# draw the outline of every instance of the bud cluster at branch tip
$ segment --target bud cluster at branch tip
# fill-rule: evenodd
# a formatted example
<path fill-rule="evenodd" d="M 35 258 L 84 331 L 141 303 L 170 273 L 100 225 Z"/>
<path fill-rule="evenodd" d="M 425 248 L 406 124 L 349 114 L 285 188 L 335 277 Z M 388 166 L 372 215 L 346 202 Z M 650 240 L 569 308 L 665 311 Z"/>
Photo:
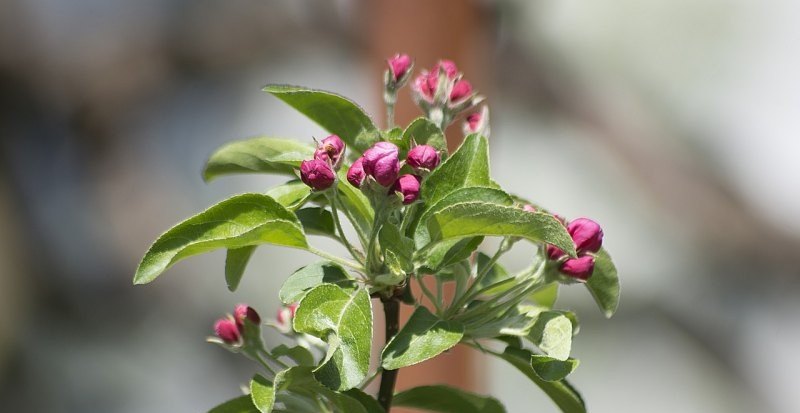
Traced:
<path fill-rule="evenodd" d="M 237 304 L 234 309 L 234 314 L 217 320 L 214 325 L 214 334 L 225 343 L 229 345 L 239 345 L 247 333 L 246 322 L 250 322 L 256 326 L 260 326 L 261 319 L 258 313 L 251 307 L 245 304 Z"/>

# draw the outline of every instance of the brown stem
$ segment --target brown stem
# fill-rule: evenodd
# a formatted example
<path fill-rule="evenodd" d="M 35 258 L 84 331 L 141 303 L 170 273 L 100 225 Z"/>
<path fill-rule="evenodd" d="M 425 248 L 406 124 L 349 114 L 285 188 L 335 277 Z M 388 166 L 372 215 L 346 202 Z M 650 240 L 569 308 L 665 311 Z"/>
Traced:
<path fill-rule="evenodd" d="M 391 297 L 383 300 L 383 306 L 385 318 L 385 341 L 388 343 L 397 333 L 399 329 L 399 300 L 395 297 Z M 387 413 L 390 411 L 398 370 L 384 370 L 382 374 L 378 396 L 378 401 L 385 411 Z"/>

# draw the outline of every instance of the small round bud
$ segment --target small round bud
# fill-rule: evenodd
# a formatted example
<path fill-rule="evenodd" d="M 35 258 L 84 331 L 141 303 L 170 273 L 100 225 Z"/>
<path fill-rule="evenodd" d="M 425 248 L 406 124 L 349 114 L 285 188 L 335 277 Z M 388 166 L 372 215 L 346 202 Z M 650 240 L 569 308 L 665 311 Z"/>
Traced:
<path fill-rule="evenodd" d="M 214 330 L 217 337 L 227 344 L 234 344 L 238 343 L 241 337 L 240 333 L 235 321 L 229 318 L 224 318 L 216 321 L 214 325 Z"/>
<path fill-rule="evenodd" d="M 547 244 L 546 249 L 546 254 L 549 259 L 553 260 L 557 260 L 566 255 L 566 253 L 562 250 L 550 244 Z"/>
<path fill-rule="evenodd" d="M 394 184 L 392 188 L 393 191 L 398 192 L 403 196 L 403 204 L 407 205 L 412 203 L 417 200 L 419 194 L 421 178 L 415 175 L 406 174 L 399 177 Z"/>
<path fill-rule="evenodd" d="M 392 57 L 386 60 L 387 61 L 392 78 L 395 84 L 398 84 L 408 73 L 412 66 L 412 60 L 409 55 L 403 54 L 397 54 Z"/>
<path fill-rule="evenodd" d="M 392 185 L 397 178 L 400 169 L 398 156 L 399 150 L 397 146 L 388 142 L 381 141 L 375 144 L 364 152 L 362 165 L 365 173 L 372 176 L 381 186 L 388 187 Z"/>
<path fill-rule="evenodd" d="M 251 322 L 256 325 L 259 325 L 261 321 L 260 315 L 251 307 L 245 304 L 239 304 L 235 306 L 234 313 L 234 319 L 238 328 L 239 328 L 240 332 L 244 332 L 244 324 L 245 318 Z"/>
<path fill-rule="evenodd" d="M 432 170 L 440 163 L 440 156 L 436 149 L 428 145 L 418 145 L 411 149 L 408 153 L 406 161 L 408 165 L 416 169 L 423 169 Z"/>
<path fill-rule="evenodd" d="M 584 255 L 576 258 L 572 258 L 568 259 L 562 263 L 559 269 L 562 273 L 570 277 L 585 281 L 592 275 L 594 267 L 595 261 L 594 257 L 588 255 Z"/>
<path fill-rule="evenodd" d="M 598 252 L 602 245 L 603 232 L 599 224 L 592 220 L 587 218 L 579 218 L 572 221 L 567 225 L 567 229 L 573 240 L 577 251 L 580 254 L 588 252 Z"/>
<path fill-rule="evenodd" d="M 449 99 L 451 104 L 456 104 L 462 102 L 472 95 L 472 87 L 470 83 L 466 80 L 458 80 L 454 85 L 451 91 Z"/>
<path fill-rule="evenodd" d="M 286 306 L 281 307 L 278 311 L 276 315 L 276 320 L 278 325 L 282 330 L 287 331 L 291 330 L 291 325 L 292 321 L 295 316 L 299 303 L 293 303 Z"/>
<path fill-rule="evenodd" d="M 347 175 L 347 179 L 350 184 L 357 188 L 360 188 L 366 175 L 363 166 L 363 157 L 360 157 L 352 164 L 348 170 Z"/>
<path fill-rule="evenodd" d="M 465 135 L 477 133 L 489 138 L 490 133 L 489 122 L 489 107 L 484 105 L 479 112 L 475 112 L 467 116 L 462 128 Z"/>
<path fill-rule="evenodd" d="M 328 162 L 318 159 L 302 161 L 300 169 L 301 175 L 301 180 L 307 185 L 313 189 L 319 191 L 327 189 L 332 186 L 335 181 L 335 174 L 331 166 Z"/>
<path fill-rule="evenodd" d="M 314 159 L 322 160 L 329 163 L 334 169 L 338 169 L 341 164 L 346 145 L 337 135 L 331 135 L 320 142 L 314 154 Z"/>
<path fill-rule="evenodd" d="M 424 72 L 415 78 L 412 87 L 413 95 L 416 101 L 424 101 L 428 103 L 433 103 L 433 101 L 438 84 L 438 76 L 432 73 Z"/>

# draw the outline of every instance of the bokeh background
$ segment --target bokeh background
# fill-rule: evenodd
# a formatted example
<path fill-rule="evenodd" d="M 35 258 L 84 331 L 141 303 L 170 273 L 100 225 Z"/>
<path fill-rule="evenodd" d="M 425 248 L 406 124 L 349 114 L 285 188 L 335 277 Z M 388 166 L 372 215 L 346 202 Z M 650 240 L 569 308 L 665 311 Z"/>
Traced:
<path fill-rule="evenodd" d="M 6 0 L 0 3 L 0 412 L 199 412 L 236 395 L 254 367 L 203 340 L 215 318 L 245 300 L 267 315 L 277 310 L 276 290 L 286 276 L 313 256 L 289 249 L 260 248 L 236 294 L 225 290 L 222 252 L 186 260 L 153 284 L 133 288 L 130 279 L 141 255 L 158 234 L 176 222 L 232 194 L 266 189 L 280 180 L 261 176 L 230 177 L 204 185 L 199 174 L 207 155 L 226 141 L 260 134 L 309 140 L 323 131 L 259 89 L 268 82 L 299 84 L 336 91 L 360 102 L 382 122 L 380 81 L 385 57 L 400 51 L 416 56 L 418 68 L 431 66 L 439 56 L 455 59 L 492 108 L 492 172 L 503 185 L 569 217 L 591 216 L 605 226 L 606 244 L 620 269 L 623 291 L 619 314 L 605 321 L 583 288 L 565 288 L 559 304 L 577 311 L 584 323 L 573 352 L 583 363 L 572 377 L 593 412 L 799 412 L 800 404 L 800 168 L 800 3 L 788 0 L 629 0 L 607 1 L 551 0 L 442 1 L 292 0 Z M 500 397 L 511 413 L 557 410 L 515 370 L 476 355 L 444 356 L 465 386 Z M 406 91 L 401 94 L 400 121 L 417 117 Z M 526 265 L 525 251 L 513 252 L 505 263 L 514 269 Z M 452 374 L 438 366 L 427 373 L 428 383 Z M 455 143 L 460 137 L 457 127 L 448 135 Z"/>

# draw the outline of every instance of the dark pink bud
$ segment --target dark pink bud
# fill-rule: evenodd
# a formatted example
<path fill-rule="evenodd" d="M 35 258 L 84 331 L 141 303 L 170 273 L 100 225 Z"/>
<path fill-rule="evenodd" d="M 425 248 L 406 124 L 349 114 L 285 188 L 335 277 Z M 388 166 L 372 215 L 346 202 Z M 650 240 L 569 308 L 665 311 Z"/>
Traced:
<path fill-rule="evenodd" d="M 523 209 L 524 211 L 533 213 L 537 212 L 537 210 L 533 205 L 529 204 L 525 204 L 523 207 Z"/>
<path fill-rule="evenodd" d="M 360 188 L 366 175 L 363 166 L 363 157 L 360 157 L 352 164 L 348 170 L 347 175 L 347 179 L 350 184 L 357 188 Z"/>
<path fill-rule="evenodd" d="M 245 304 L 239 304 L 235 306 L 234 313 L 234 319 L 238 328 L 239 328 L 242 333 L 244 330 L 244 320 L 246 319 L 254 324 L 259 325 L 261 321 L 259 314 L 251 307 Z"/>
<path fill-rule="evenodd" d="M 429 170 L 433 170 L 440 163 L 440 156 L 436 149 L 428 145 L 418 145 L 411 149 L 408 153 L 406 161 L 408 165 L 414 168 L 420 168 Z"/>
<path fill-rule="evenodd" d="M 403 195 L 403 204 L 410 204 L 417 200 L 419 194 L 421 178 L 415 175 L 406 174 L 399 177 L 394 184 L 392 188 L 393 191 L 398 192 Z"/>
<path fill-rule="evenodd" d="M 388 65 L 395 83 L 399 82 L 408 72 L 412 64 L 412 61 L 409 55 L 403 54 L 397 54 L 387 60 Z"/>
<path fill-rule="evenodd" d="M 478 131 L 481 124 L 482 117 L 480 112 L 476 112 L 467 116 L 466 121 L 466 130 L 471 133 L 474 133 Z"/>
<path fill-rule="evenodd" d="M 398 177 L 399 170 L 398 147 L 391 143 L 382 141 L 375 144 L 364 152 L 362 165 L 365 173 L 372 176 L 381 185 L 385 187 L 391 186 Z"/>
<path fill-rule="evenodd" d="M 314 154 L 314 159 L 323 160 L 321 161 L 329 162 L 334 168 L 338 169 L 338 167 L 341 163 L 346 145 L 337 135 L 331 135 L 320 142 Z"/>
<path fill-rule="evenodd" d="M 454 85 L 451 91 L 450 98 L 451 103 L 457 103 L 462 101 L 472 95 L 472 86 L 468 81 L 464 80 L 458 80 Z"/>
<path fill-rule="evenodd" d="M 592 220 L 587 218 L 579 218 L 572 221 L 567 225 L 567 229 L 573 240 L 578 254 L 589 252 L 598 252 L 602 245 L 603 232 L 599 224 Z"/>
<path fill-rule="evenodd" d="M 557 260 L 566 255 L 566 253 L 562 250 L 550 244 L 547 244 L 546 251 L 547 257 L 552 260 Z"/>
<path fill-rule="evenodd" d="M 566 275 L 581 280 L 587 280 L 592 275 L 595 262 L 594 257 L 588 255 L 584 255 L 577 258 L 572 258 L 568 259 L 561 264 L 560 269 L 561 272 Z"/>
<path fill-rule="evenodd" d="M 447 78 L 451 80 L 455 78 L 458 73 L 457 67 L 453 61 L 449 60 L 440 60 L 434 67 L 432 71 L 438 79 L 441 70 L 447 75 Z"/>
<path fill-rule="evenodd" d="M 238 343 L 241 337 L 235 321 L 229 318 L 224 318 L 216 321 L 214 325 L 214 329 L 216 336 L 220 338 L 224 342 L 228 344 L 233 344 Z"/>
<path fill-rule="evenodd" d="M 327 189 L 332 186 L 335 181 L 335 174 L 331 166 L 328 162 L 318 159 L 302 161 L 300 169 L 301 175 L 301 180 L 307 185 L 313 189 L 318 191 Z"/>
<path fill-rule="evenodd" d="M 437 87 L 438 79 L 435 75 L 424 72 L 416 77 L 412 86 L 416 96 L 430 103 L 433 102 L 434 97 Z M 430 82 L 432 78 L 434 82 Z"/>

